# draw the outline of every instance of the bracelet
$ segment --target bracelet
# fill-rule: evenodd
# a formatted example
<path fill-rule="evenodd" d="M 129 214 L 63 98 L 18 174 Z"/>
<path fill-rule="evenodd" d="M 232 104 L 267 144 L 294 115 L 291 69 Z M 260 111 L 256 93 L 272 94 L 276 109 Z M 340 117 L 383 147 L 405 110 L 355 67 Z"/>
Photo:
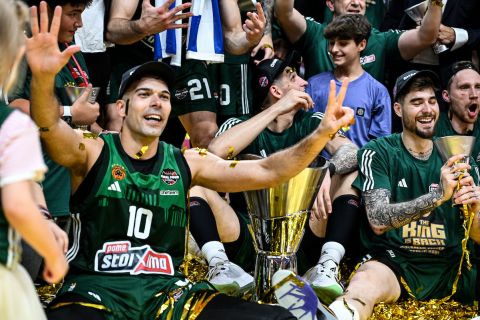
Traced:
<path fill-rule="evenodd" d="M 430 0 L 430 4 L 437 6 L 442 8 L 444 5 L 442 1 L 443 0 Z"/>
<path fill-rule="evenodd" d="M 269 44 L 265 44 L 261 47 L 264 49 L 269 48 L 273 50 L 274 50 L 273 46 L 272 46 Z"/>
<path fill-rule="evenodd" d="M 71 117 L 72 115 L 71 110 L 71 106 L 63 106 L 63 117 Z"/>

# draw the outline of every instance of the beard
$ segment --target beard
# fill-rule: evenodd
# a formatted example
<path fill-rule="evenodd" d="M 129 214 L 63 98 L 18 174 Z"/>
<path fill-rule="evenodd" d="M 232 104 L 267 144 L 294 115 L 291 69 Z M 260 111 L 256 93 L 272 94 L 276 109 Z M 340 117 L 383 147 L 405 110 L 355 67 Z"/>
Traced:
<path fill-rule="evenodd" d="M 407 131 L 415 133 L 418 137 L 425 139 L 429 139 L 433 138 L 435 131 L 435 125 L 434 127 L 433 125 L 431 129 L 421 129 L 417 127 L 415 118 L 411 119 L 402 117 L 403 126 L 403 130 L 407 130 Z M 437 118 L 432 114 L 427 114 L 429 115 L 420 115 L 423 116 L 431 116 L 435 119 Z"/>

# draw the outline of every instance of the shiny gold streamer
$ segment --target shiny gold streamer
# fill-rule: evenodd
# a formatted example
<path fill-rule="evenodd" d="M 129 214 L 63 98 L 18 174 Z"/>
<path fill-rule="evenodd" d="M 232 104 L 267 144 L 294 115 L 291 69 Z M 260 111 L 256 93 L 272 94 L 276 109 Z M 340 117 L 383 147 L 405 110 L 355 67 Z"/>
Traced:
<path fill-rule="evenodd" d="M 140 159 L 147 151 L 149 147 L 148 145 L 145 145 L 141 147 L 141 149 L 133 156 L 137 159 Z"/>

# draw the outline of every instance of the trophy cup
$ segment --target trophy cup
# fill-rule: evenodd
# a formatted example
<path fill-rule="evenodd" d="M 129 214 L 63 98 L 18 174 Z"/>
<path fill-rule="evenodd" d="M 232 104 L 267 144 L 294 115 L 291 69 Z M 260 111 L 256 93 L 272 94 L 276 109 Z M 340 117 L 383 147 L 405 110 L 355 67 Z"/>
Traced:
<path fill-rule="evenodd" d="M 427 10 L 428 6 L 428 0 L 427 0 L 413 6 L 409 8 L 405 9 L 405 13 L 413 20 L 414 20 L 418 27 L 419 26 L 420 26 L 423 18 Z M 434 52 L 438 55 L 439 54 L 443 52 L 448 50 L 448 47 L 446 45 L 439 43 L 441 42 L 436 42 L 432 47 Z"/>
<path fill-rule="evenodd" d="M 253 298 L 257 302 L 273 304 L 277 303 L 271 288 L 273 274 L 280 269 L 288 269 L 297 272 L 297 266 L 296 253 L 304 233 L 305 224 L 322 181 L 328 169 L 328 162 L 320 156 L 311 166 L 305 169 L 297 175 L 286 182 L 273 188 L 249 191 L 244 192 L 251 221 L 251 232 L 257 254 L 255 268 L 255 292 Z"/>
<path fill-rule="evenodd" d="M 466 157 L 458 162 L 468 163 L 468 161 L 474 146 L 476 138 L 472 136 L 466 136 L 456 135 L 454 136 L 447 136 L 435 139 L 434 143 L 444 161 L 446 161 L 452 156 L 460 154 L 464 154 Z M 466 263 L 467 269 L 470 270 L 472 266 L 469 255 L 470 253 L 467 247 L 467 244 L 475 212 L 472 211 L 470 205 L 464 204 L 461 209 L 463 216 L 464 239 L 462 241 L 462 253 L 458 271 L 452 287 L 452 292 L 450 296 L 454 295 L 457 289 L 457 285 L 462 271 L 464 260 Z M 457 190 L 461 187 L 458 183 Z M 460 175 L 458 179 L 459 180 L 463 177 Z"/>

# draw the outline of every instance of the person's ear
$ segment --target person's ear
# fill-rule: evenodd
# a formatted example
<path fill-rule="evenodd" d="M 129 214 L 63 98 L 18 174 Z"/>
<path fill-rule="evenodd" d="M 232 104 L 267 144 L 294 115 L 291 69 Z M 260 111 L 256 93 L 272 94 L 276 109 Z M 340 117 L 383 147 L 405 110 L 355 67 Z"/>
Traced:
<path fill-rule="evenodd" d="M 395 114 L 399 117 L 402 118 L 402 106 L 399 104 L 401 103 L 395 102 L 393 106 Z"/>
<path fill-rule="evenodd" d="M 334 1 L 336 0 L 326 0 L 326 5 L 332 13 L 333 11 L 334 13 Z"/>
<path fill-rule="evenodd" d="M 443 90 L 442 93 L 442 97 L 445 102 L 450 103 L 451 101 L 447 90 Z"/>
<path fill-rule="evenodd" d="M 118 114 L 123 118 L 125 118 L 128 112 L 127 108 L 128 102 L 125 102 L 125 100 L 119 100 L 121 99 L 117 100 L 115 104 Z"/>

